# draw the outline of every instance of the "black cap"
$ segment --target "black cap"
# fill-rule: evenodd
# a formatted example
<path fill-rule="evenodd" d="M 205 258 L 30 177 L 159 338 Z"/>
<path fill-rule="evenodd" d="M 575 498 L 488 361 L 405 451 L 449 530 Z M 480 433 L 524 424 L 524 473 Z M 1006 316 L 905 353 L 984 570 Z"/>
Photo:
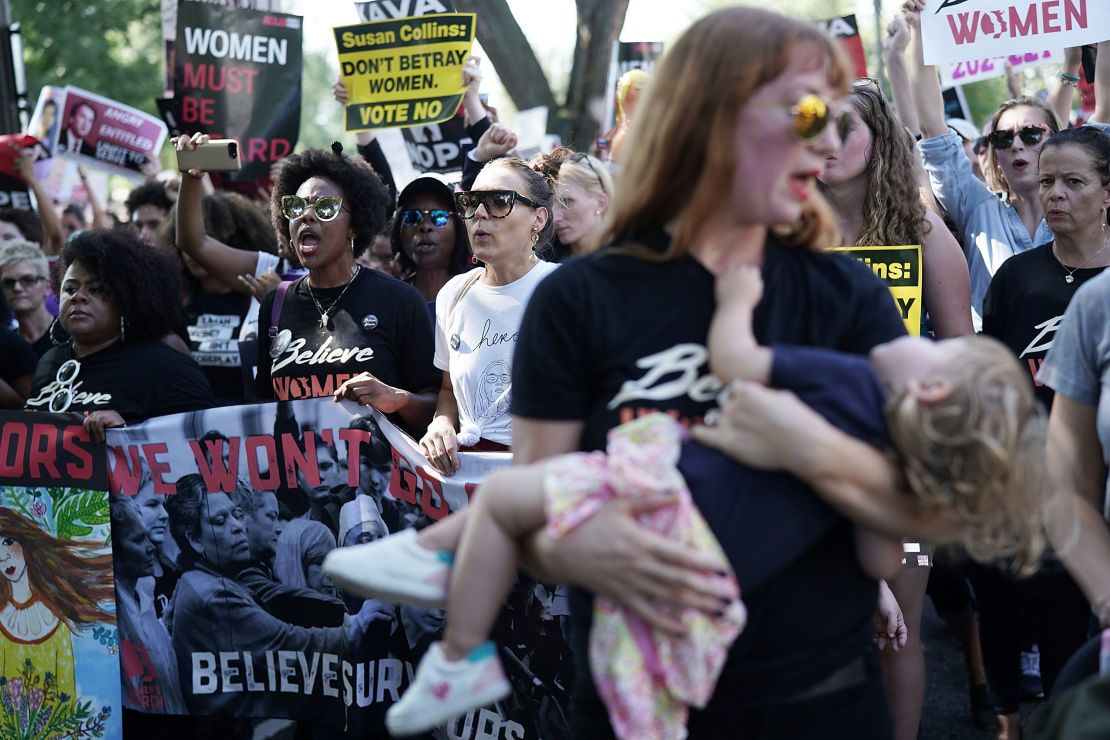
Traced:
<path fill-rule="evenodd" d="M 398 198 L 398 206 L 419 194 L 429 193 L 443 199 L 452 207 L 454 202 L 453 190 L 439 179 L 429 176 L 421 176 L 410 182 L 401 192 Z"/>

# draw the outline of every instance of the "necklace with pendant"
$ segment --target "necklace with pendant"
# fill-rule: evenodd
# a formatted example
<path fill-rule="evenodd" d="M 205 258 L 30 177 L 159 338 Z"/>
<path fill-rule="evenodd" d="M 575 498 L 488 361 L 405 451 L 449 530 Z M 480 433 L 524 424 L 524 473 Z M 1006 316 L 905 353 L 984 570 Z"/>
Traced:
<path fill-rule="evenodd" d="M 1080 267 L 1068 268 L 1062 261 L 1059 256 L 1055 242 L 1052 247 L 1053 253 L 1061 267 L 1066 273 L 1064 279 L 1066 283 L 1071 284 L 1075 281 L 1074 274 L 1079 270 L 1084 269 L 1102 253 L 1110 243 L 1110 241 L 1104 240 L 1103 246 L 1083 263 Z"/>
<path fill-rule="evenodd" d="M 325 309 L 317 298 L 311 286 L 306 283 L 311 298 L 320 315 L 319 330 L 321 334 L 326 333 L 329 329 L 330 313 L 336 309 L 347 290 L 359 273 L 360 268 L 359 264 L 354 266 L 351 277 L 335 300 Z"/>

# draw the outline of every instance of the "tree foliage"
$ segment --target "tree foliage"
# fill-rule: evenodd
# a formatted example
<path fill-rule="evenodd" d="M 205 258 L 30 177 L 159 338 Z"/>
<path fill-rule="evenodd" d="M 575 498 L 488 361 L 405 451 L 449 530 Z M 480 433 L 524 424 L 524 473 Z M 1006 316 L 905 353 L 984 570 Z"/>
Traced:
<path fill-rule="evenodd" d="M 455 0 L 456 9 L 478 13 L 477 36 L 515 105 L 521 110 L 545 105 L 549 110 L 548 131 L 559 134 L 565 143 L 576 148 L 588 148 L 601 125 L 592 112 L 603 107 L 608 64 L 612 47 L 624 23 L 629 0 L 576 0 L 577 20 L 576 45 L 568 89 L 562 103 L 558 100 L 530 44 L 514 18 L 506 0 Z"/>
<path fill-rule="evenodd" d="M 34 104 L 43 85 L 73 85 L 155 114 L 154 100 L 162 91 L 162 41 L 160 29 L 160 12 L 157 0 L 113 0 L 109 2 L 92 2 L 77 0 L 11 0 L 12 19 L 21 25 L 29 106 Z"/>

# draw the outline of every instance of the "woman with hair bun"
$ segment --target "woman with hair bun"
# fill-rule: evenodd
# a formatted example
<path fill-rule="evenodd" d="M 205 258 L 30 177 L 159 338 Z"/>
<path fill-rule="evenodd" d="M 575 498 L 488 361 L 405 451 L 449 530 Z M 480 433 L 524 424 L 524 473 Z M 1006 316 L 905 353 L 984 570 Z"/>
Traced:
<path fill-rule="evenodd" d="M 435 365 L 444 372 L 436 412 L 419 445 L 434 467 L 447 476 L 459 470 L 459 449 L 479 451 L 508 450 L 511 442 L 511 368 L 523 312 L 534 290 L 557 266 L 536 257 L 550 244 L 554 227 L 551 215 L 555 198 L 549 178 L 541 172 L 543 164 L 540 158 L 529 164 L 514 156 L 489 161 L 477 176 L 471 190 L 456 194 L 457 215 L 465 223 L 474 257 L 483 265 L 451 279 L 440 292 L 436 299 Z"/>
<path fill-rule="evenodd" d="M 555 199 L 553 213 L 557 242 L 545 258 L 561 262 L 571 257 L 591 253 L 599 248 L 605 235 L 605 220 L 613 195 L 613 179 L 607 166 L 596 157 L 561 147 L 546 155 L 539 155 L 538 161 L 554 183 Z"/>
<path fill-rule="evenodd" d="M 280 242 L 297 255 L 308 274 L 291 284 L 281 285 L 263 300 L 259 317 L 259 350 L 255 393 L 259 400 L 288 400 L 326 396 L 349 399 L 395 416 L 400 424 L 412 431 L 423 430 L 430 419 L 441 377 L 430 361 L 433 353 L 432 327 L 421 295 L 413 288 L 376 270 L 361 269 L 355 259 L 383 229 L 389 195 L 380 178 L 363 158 L 345 156 L 338 142 L 329 150 L 311 149 L 286 159 L 275 181 L 271 203 L 271 222 Z"/>

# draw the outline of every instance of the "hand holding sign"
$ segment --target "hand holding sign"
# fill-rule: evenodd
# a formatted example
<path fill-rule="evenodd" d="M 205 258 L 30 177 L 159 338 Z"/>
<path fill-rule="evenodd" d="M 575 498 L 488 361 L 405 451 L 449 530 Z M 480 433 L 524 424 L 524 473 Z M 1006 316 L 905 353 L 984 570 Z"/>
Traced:
<path fill-rule="evenodd" d="M 902 7 L 902 15 L 910 29 L 920 29 L 921 25 L 920 20 L 921 11 L 925 8 L 925 0 L 905 0 Z"/>
<path fill-rule="evenodd" d="M 349 101 L 349 93 L 345 83 L 341 77 L 333 84 L 333 95 L 336 101 L 341 105 L 347 105 Z"/>

